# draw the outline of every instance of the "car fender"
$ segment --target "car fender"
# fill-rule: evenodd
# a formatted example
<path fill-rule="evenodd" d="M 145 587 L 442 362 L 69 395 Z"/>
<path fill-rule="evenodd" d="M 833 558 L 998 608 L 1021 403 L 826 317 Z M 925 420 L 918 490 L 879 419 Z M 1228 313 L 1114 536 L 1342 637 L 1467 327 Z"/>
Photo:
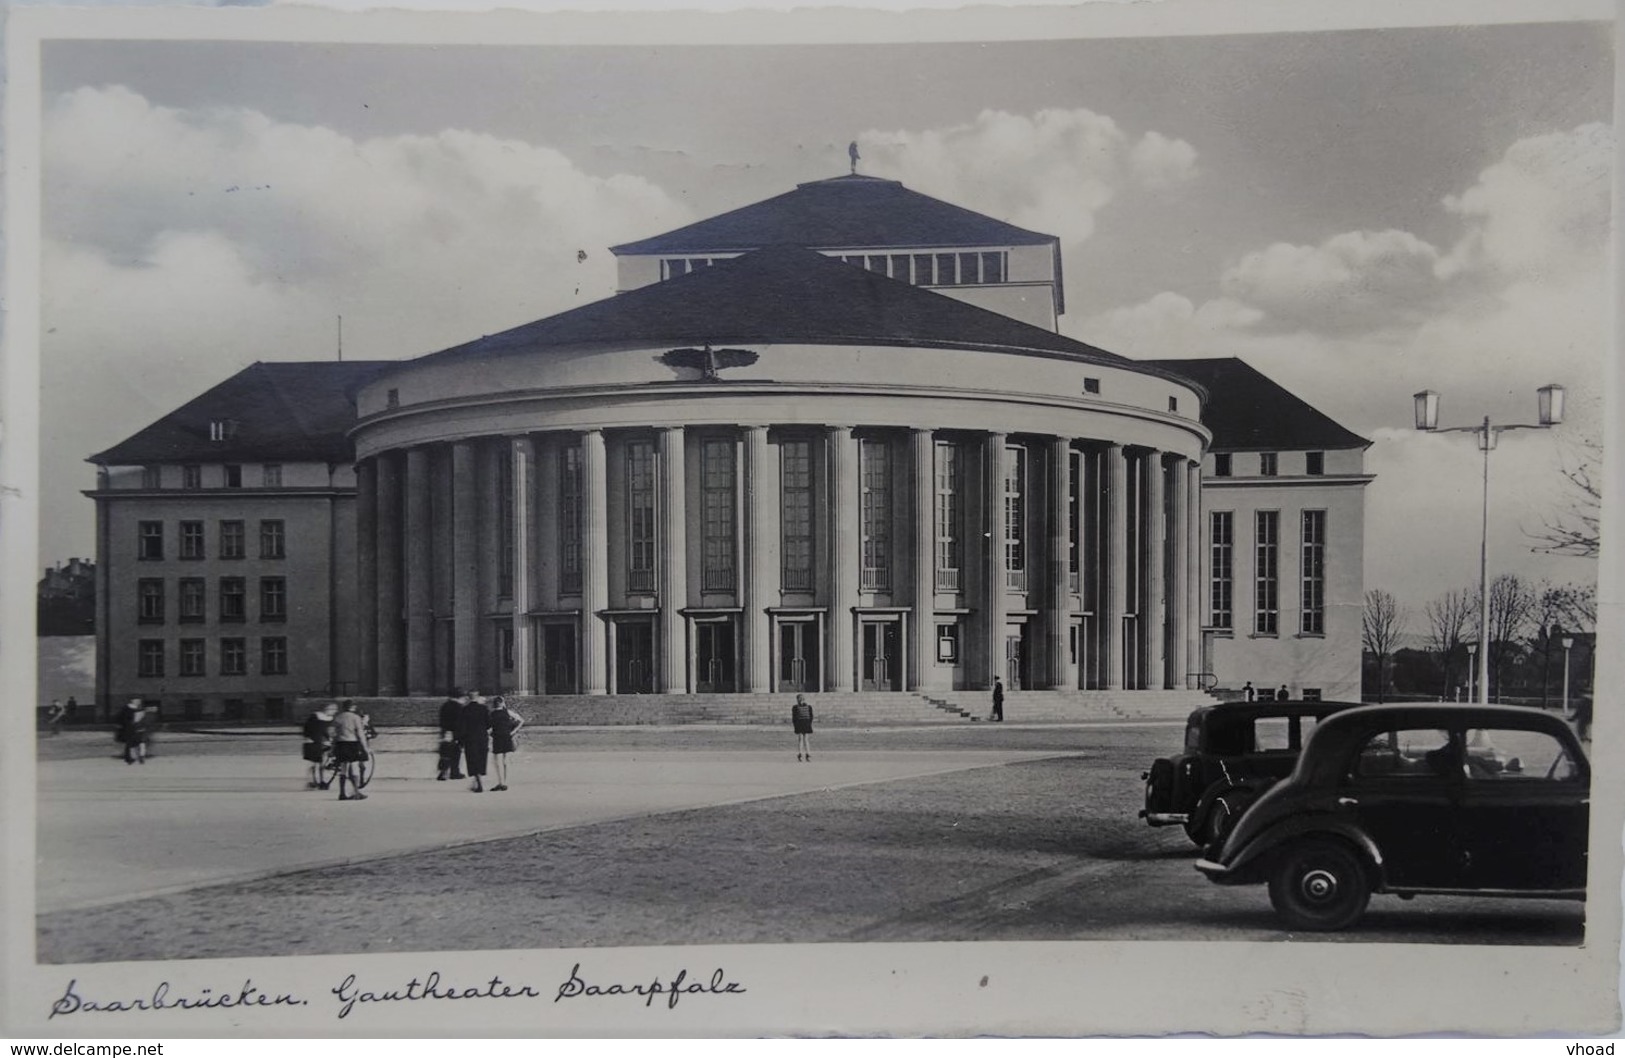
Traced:
<path fill-rule="evenodd" d="M 1247 807 L 1278 780 L 1258 778 L 1239 779 L 1240 780 L 1221 779 L 1211 783 L 1203 793 L 1191 814 L 1191 819 L 1199 825 L 1205 819 L 1214 802 L 1222 796 L 1239 793 L 1245 796 Z"/>
<path fill-rule="evenodd" d="M 1331 835 L 1345 840 L 1359 851 L 1371 869 L 1373 888 L 1382 889 L 1385 871 L 1381 850 L 1366 832 L 1352 821 L 1329 814 L 1316 813 L 1287 818 L 1262 832 L 1237 851 L 1227 865 L 1231 874 L 1260 875 L 1267 871 L 1275 853 L 1298 838 L 1311 835 Z"/>

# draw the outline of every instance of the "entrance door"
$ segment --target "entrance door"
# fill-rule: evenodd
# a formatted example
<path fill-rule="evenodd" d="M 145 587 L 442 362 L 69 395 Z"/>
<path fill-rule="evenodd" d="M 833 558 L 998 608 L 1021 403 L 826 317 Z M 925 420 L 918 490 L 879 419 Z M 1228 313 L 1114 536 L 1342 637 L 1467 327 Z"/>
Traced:
<path fill-rule="evenodd" d="M 616 622 L 616 692 L 620 694 L 633 694 L 652 693 L 654 681 L 653 623 L 644 621 Z"/>
<path fill-rule="evenodd" d="M 579 684 L 577 678 L 577 627 L 573 624 L 550 624 L 543 627 L 544 693 L 552 695 L 572 695 L 579 692 Z"/>
<path fill-rule="evenodd" d="M 819 668 L 819 646 L 816 623 L 812 621 L 779 623 L 779 639 L 777 684 L 779 692 L 795 692 L 815 690 Z"/>
<path fill-rule="evenodd" d="M 709 621 L 696 623 L 696 688 L 699 693 L 725 693 L 735 691 L 735 643 L 734 626 L 731 621 Z"/>
<path fill-rule="evenodd" d="M 1009 626 L 1007 630 L 1005 640 L 1005 682 L 1007 690 L 1019 690 L 1023 688 L 1023 679 L 1024 667 L 1022 626 Z"/>
<path fill-rule="evenodd" d="M 870 621 L 862 623 L 863 658 L 862 663 L 862 690 L 889 691 L 898 689 L 899 639 L 899 622 L 891 621 L 885 622 Z"/>

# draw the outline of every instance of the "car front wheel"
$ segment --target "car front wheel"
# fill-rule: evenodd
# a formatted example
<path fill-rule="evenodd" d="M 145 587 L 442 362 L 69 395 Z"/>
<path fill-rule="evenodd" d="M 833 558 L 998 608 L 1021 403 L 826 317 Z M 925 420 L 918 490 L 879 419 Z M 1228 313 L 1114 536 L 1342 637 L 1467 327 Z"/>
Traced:
<path fill-rule="evenodd" d="M 1315 931 L 1333 931 L 1347 928 L 1360 918 L 1369 901 L 1370 887 L 1362 861 L 1354 851 L 1337 841 L 1315 838 L 1300 841 L 1287 850 L 1270 876 L 1269 891 L 1272 905 L 1290 928 Z"/>

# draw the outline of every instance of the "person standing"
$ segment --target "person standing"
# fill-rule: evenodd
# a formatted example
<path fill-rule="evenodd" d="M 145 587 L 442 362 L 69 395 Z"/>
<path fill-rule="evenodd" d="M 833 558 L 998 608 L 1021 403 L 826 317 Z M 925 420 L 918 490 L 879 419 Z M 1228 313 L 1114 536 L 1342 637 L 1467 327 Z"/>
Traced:
<path fill-rule="evenodd" d="M 75 696 L 70 695 L 65 707 L 65 722 L 71 726 L 77 722 L 77 718 L 78 704 Z"/>
<path fill-rule="evenodd" d="M 332 744 L 332 729 L 338 709 L 336 703 L 328 702 L 307 717 L 303 727 L 304 743 L 302 749 L 302 758 L 310 764 L 309 789 L 327 789 L 329 784 L 323 780 L 322 763 Z"/>
<path fill-rule="evenodd" d="M 457 697 L 447 699 L 440 708 L 439 717 L 440 740 L 438 780 L 443 781 L 448 779 L 457 780 L 463 778 L 460 763 L 461 752 L 460 735 L 463 708 L 469 702 L 469 692 L 464 691 Z"/>
<path fill-rule="evenodd" d="M 509 789 L 507 782 L 508 772 L 508 755 L 515 751 L 515 735 L 524 724 L 525 720 L 508 706 L 503 695 L 492 698 L 490 717 L 491 749 L 496 780 L 493 791 L 505 791 Z"/>
<path fill-rule="evenodd" d="M 145 763 L 149 732 L 149 716 L 142 698 L 133 696 L 121 711 L 117 721 L 117 738 L 124 746 L 124 759 L 127 764 Z"/>
<path fill-rule="evenodd" d="M 996 676 L 992 692 L 992 712 L 989 719 L 996 722 L 1002 722 L 1004 718 L 1004 691 L 1002 680 Z"/>
<path fill-rule="evenodd" d="M 65 716 L 65 710 L 59 699 L 53 699 L 46 711 L 46 720 L 49 734 L 53 736 L 60 734 L 62 722 Z"/>
<path fill-rule="evenodd" d="M 334 759 L 339 765 L 339 800 L 353 800 L 366 799 L 367 795 L 361 791 L 360 765 L 368 759 L 369 749 L 365 719 L 357 713 L 353 702 L 346 701 L 343 710 L 337 713 L 333 721 L 332 730 Z M 355 789 L 353 793 L 346 793 L 346 782 Z"/>
<path fill-rule="evenodd" d="M 465 765 L 469 777 L 473 779 L 471 792 L 484 792 L 483 779 L 486 773 L 490 741 L 491 717 L 484 696 L 475 692 L 462 710 L 460 736 Z"/>
<path fill-rule="evenodd" d="M 1250 703 L 1254 702 L 1256 697 L 1256 690 L 1250 681 L 1246 681 L 1243 690 L 1244 701 Z"/>
<path fill-rule="evenodd" d="M 812 706 L 808 703 L 803 695 L 798 693 L 791 709 L 792 729 L 797 737 L 798 752 L 797 761 L 810 762 L 810 739 L 813 729 L 814 714 Z"/>
<path fill-rule="evenodd" d="M 1275 694 L 1275 701 L 1282 702 L 1290 701 L 1291 697 L 1287 685 L 1283 684 Z"/>

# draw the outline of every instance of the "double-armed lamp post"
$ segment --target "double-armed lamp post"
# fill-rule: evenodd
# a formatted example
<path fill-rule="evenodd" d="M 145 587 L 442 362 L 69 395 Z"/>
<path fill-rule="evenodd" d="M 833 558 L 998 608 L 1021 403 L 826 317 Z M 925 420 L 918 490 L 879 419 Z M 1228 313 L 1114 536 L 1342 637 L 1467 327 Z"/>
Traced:
<path fill-rule="evenodd" d="M 1490 601 L 1487 556 L 1489 467 L 1489 454 L 1495 447 L 1498 436 L 1504 432 L 1526 429 L 1546 429 L 1559 425 L 1563 421 L 1565 390 L 1562 385 L 1550 384 L 1537 389 L 1538 419 L 1537 424 L 1492 424 L 1487 414 L 1480 425 L 1441 428 L 1438 424 L 1440 395 L 1437 391 L 1425 390 L 1414 395 L 1416 430 L 1430 433 L 1465 432 L 1473 433 L 1483 454 L 1483 500 L 1481 521 L 1479 634 L 1477 648 L 1478 704 L 1489 704 Z"/>

